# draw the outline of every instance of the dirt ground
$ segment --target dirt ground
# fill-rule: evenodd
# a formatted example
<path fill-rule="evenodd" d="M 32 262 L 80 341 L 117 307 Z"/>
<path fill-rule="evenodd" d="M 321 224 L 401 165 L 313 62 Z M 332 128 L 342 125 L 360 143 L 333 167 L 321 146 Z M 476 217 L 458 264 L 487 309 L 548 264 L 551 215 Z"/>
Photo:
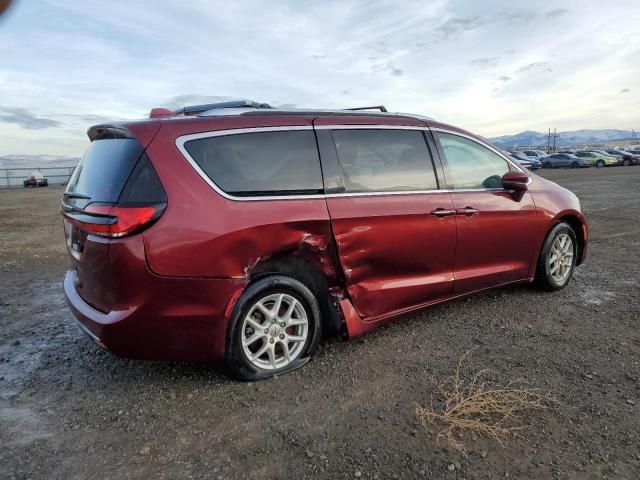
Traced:
<path fill-rule="evenodd" d="M 276 379 L 254 383 L 237 383 L 225 377 L 219 366 L 121 360 L 98 348 L 78 330 L 64 302 L 61 283 L 67 262 L 58 207 L 60 188 L 0 190 L 0 477 L 48 479 L 249 478 L 517 478 L 640 478 L 640 167 L 541 171 L 542 175 L 576 191 L 591 222 L 590 256 L 566 289 L 556 293 L 541 293 L 528 286 L 516 286 L 430 308 L 351 342 L 335 339 L 323 343 L 314 360 L 302 369 Z M 469 454 L 465 457 L 440 442 L 416 421 L 415 404 L 428 402 L 434 389 L 427 380 L 433 375 L 441 379 L 452 372 L 461 354 L 474 347 L 470 368 L 489 368 L 503 383 L 518 378 L 552 393 L 558 400 L 557 406 L 529 416 L 524 429 L 509 438 L 504 447 L 486 440 L 466 437 Z"/>

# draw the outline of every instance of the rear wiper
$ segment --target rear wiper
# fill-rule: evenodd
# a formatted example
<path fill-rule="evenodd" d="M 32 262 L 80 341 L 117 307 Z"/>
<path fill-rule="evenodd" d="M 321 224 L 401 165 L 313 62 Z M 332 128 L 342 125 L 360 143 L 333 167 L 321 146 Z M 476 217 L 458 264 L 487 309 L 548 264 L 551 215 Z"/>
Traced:
<path fill-rule="evenodd" d="M 72 192 L 64 192 L 63 195 L 64 198 L 68 198 L 85 199 L 91 199 L 91 197 L 86 195 L 81 194 Z"/>

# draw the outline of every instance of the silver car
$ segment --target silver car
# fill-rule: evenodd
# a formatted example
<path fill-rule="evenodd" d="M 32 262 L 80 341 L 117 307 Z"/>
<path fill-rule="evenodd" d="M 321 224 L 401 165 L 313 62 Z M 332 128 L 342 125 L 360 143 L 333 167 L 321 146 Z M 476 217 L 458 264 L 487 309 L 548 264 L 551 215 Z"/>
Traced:
<path fill-rule="evenodd" d="M 573 154 L 569 153 L 556 153 L 549 156 L 543 159 L 543 168 L 552 168 L 569 167 L 573 168 L 584 167 L 591 167 L 592 165 L 591 160 L 584 158 L 580 158 Z"/>

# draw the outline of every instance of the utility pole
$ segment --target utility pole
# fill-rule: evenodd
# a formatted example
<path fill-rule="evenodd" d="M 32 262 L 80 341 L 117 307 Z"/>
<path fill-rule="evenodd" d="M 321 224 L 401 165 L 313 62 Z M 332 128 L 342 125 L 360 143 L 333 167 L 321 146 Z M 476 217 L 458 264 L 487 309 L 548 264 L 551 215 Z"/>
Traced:
<path fill-rule="evenodd" d="M 552 148 L 552 150 L 555 154 L 556 148 L 556 140 L 559 136 L 556 132 L 556 128 L 554 128 L 554 131 L 552 135 L 551 135 L 553 139 Z"/>
<path fill-rule="evenodd" d="M 551 131 L 549 127 L 548 132 L 547 150 L 548 155 L 550 152 L 551 154 L 550 150 L 551 138 Z"/>

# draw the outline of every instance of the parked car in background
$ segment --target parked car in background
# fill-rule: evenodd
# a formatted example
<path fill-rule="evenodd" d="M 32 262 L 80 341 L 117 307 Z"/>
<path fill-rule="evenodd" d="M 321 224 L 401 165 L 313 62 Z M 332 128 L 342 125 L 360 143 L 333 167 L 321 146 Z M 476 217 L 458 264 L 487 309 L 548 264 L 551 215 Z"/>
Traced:
<path fill-rule="evenodd" d="M 612 155 L 621 156 L 623 160 L 621 165 L 627 166 L 632 165 L 636 165 L 640 164 L 640 152 L 635 153 L 623 150 L 608 149 L 604 151 Z"/>
<path fill-rule="evenodd" d="M 590 160 L 578 157 L 576 155 L 568 153 L 558 153 L 547 156 L 542 162 L 544 168 L 551 168 L 570 167 L 574 168 L 583 167 L 591 167 L 592 163 Z"/>
<path fill-rule="evenodd" d="M 540 160 L 533 158 L 530 157 L 528 161 L 531 163 L 531 170 L 536 170 L 542 168 L 542 163 Z"/>
<path fill-rule="evenodd" d="M 600 168 L 607 166 L 618 166 L 618 160 L 612 156 L 606 155 L 602 155 L 596 152 L 588 152 L 580 151 L 575 153 L 577 157 L 590 160 L 595 167 Z"/>
<path fill-rule="evenodd" d="M 549 155 L 549 154 L 541 150 L 526 150 L 522 152 L 529 157 L 537 159 L 537 160 L 541 160 Z"/>
<path fill-rule="evenodd" d="M 70 265 L 63 284 L 68 305 L 86 334 L 102 347 L 128 358 L 209 362 L 224 359 L 230 373 L 242 379 L 256 380 L 291 371 L 308 363 L 324 332 L 345 332 L 353 338 L 399 315 L 501 285 L 534 281 L 545 290 L 563 289 L 587 254 L 587 223 L 576 194 L 528 171 L 477 136 L 458 127 L 415 116 L 379 112 L 292 110 L 274 109 L 265 104 L 245 101 L 182 107 L 178 112 L 155 108 L 147 120 L 98 124 L 88 130 L 90 145 L 63 193 L 61 209 Z"/>
<path fill-rule="evenodd" d="M 524 167 L 530 169 L 531 167 L 531 163 L 528 158 L 521 158 L 517 152 L 506 152 L 510 158 L 511 158 L 519 164 Z"/>
<path fill-rule="evenodd" d="M 623 156 L 619 155 L 614 155 L 609 153 L 604 150 L 599 150 L 591 149 L 585 151 L 590 152 L 598 154 L 606 157 L 606 156 L 611 157 L 616 160 L 617 165 L 623 165 Z"/>
<path fill-rule="evenodd" d="M 522 152 L 507 152 L 511 158 L 512 157 L 515 160 L 521 165 L 531 170 L 535 170 L 541 167 L 541 162 L 536 159 L 528 157 Z"/>

